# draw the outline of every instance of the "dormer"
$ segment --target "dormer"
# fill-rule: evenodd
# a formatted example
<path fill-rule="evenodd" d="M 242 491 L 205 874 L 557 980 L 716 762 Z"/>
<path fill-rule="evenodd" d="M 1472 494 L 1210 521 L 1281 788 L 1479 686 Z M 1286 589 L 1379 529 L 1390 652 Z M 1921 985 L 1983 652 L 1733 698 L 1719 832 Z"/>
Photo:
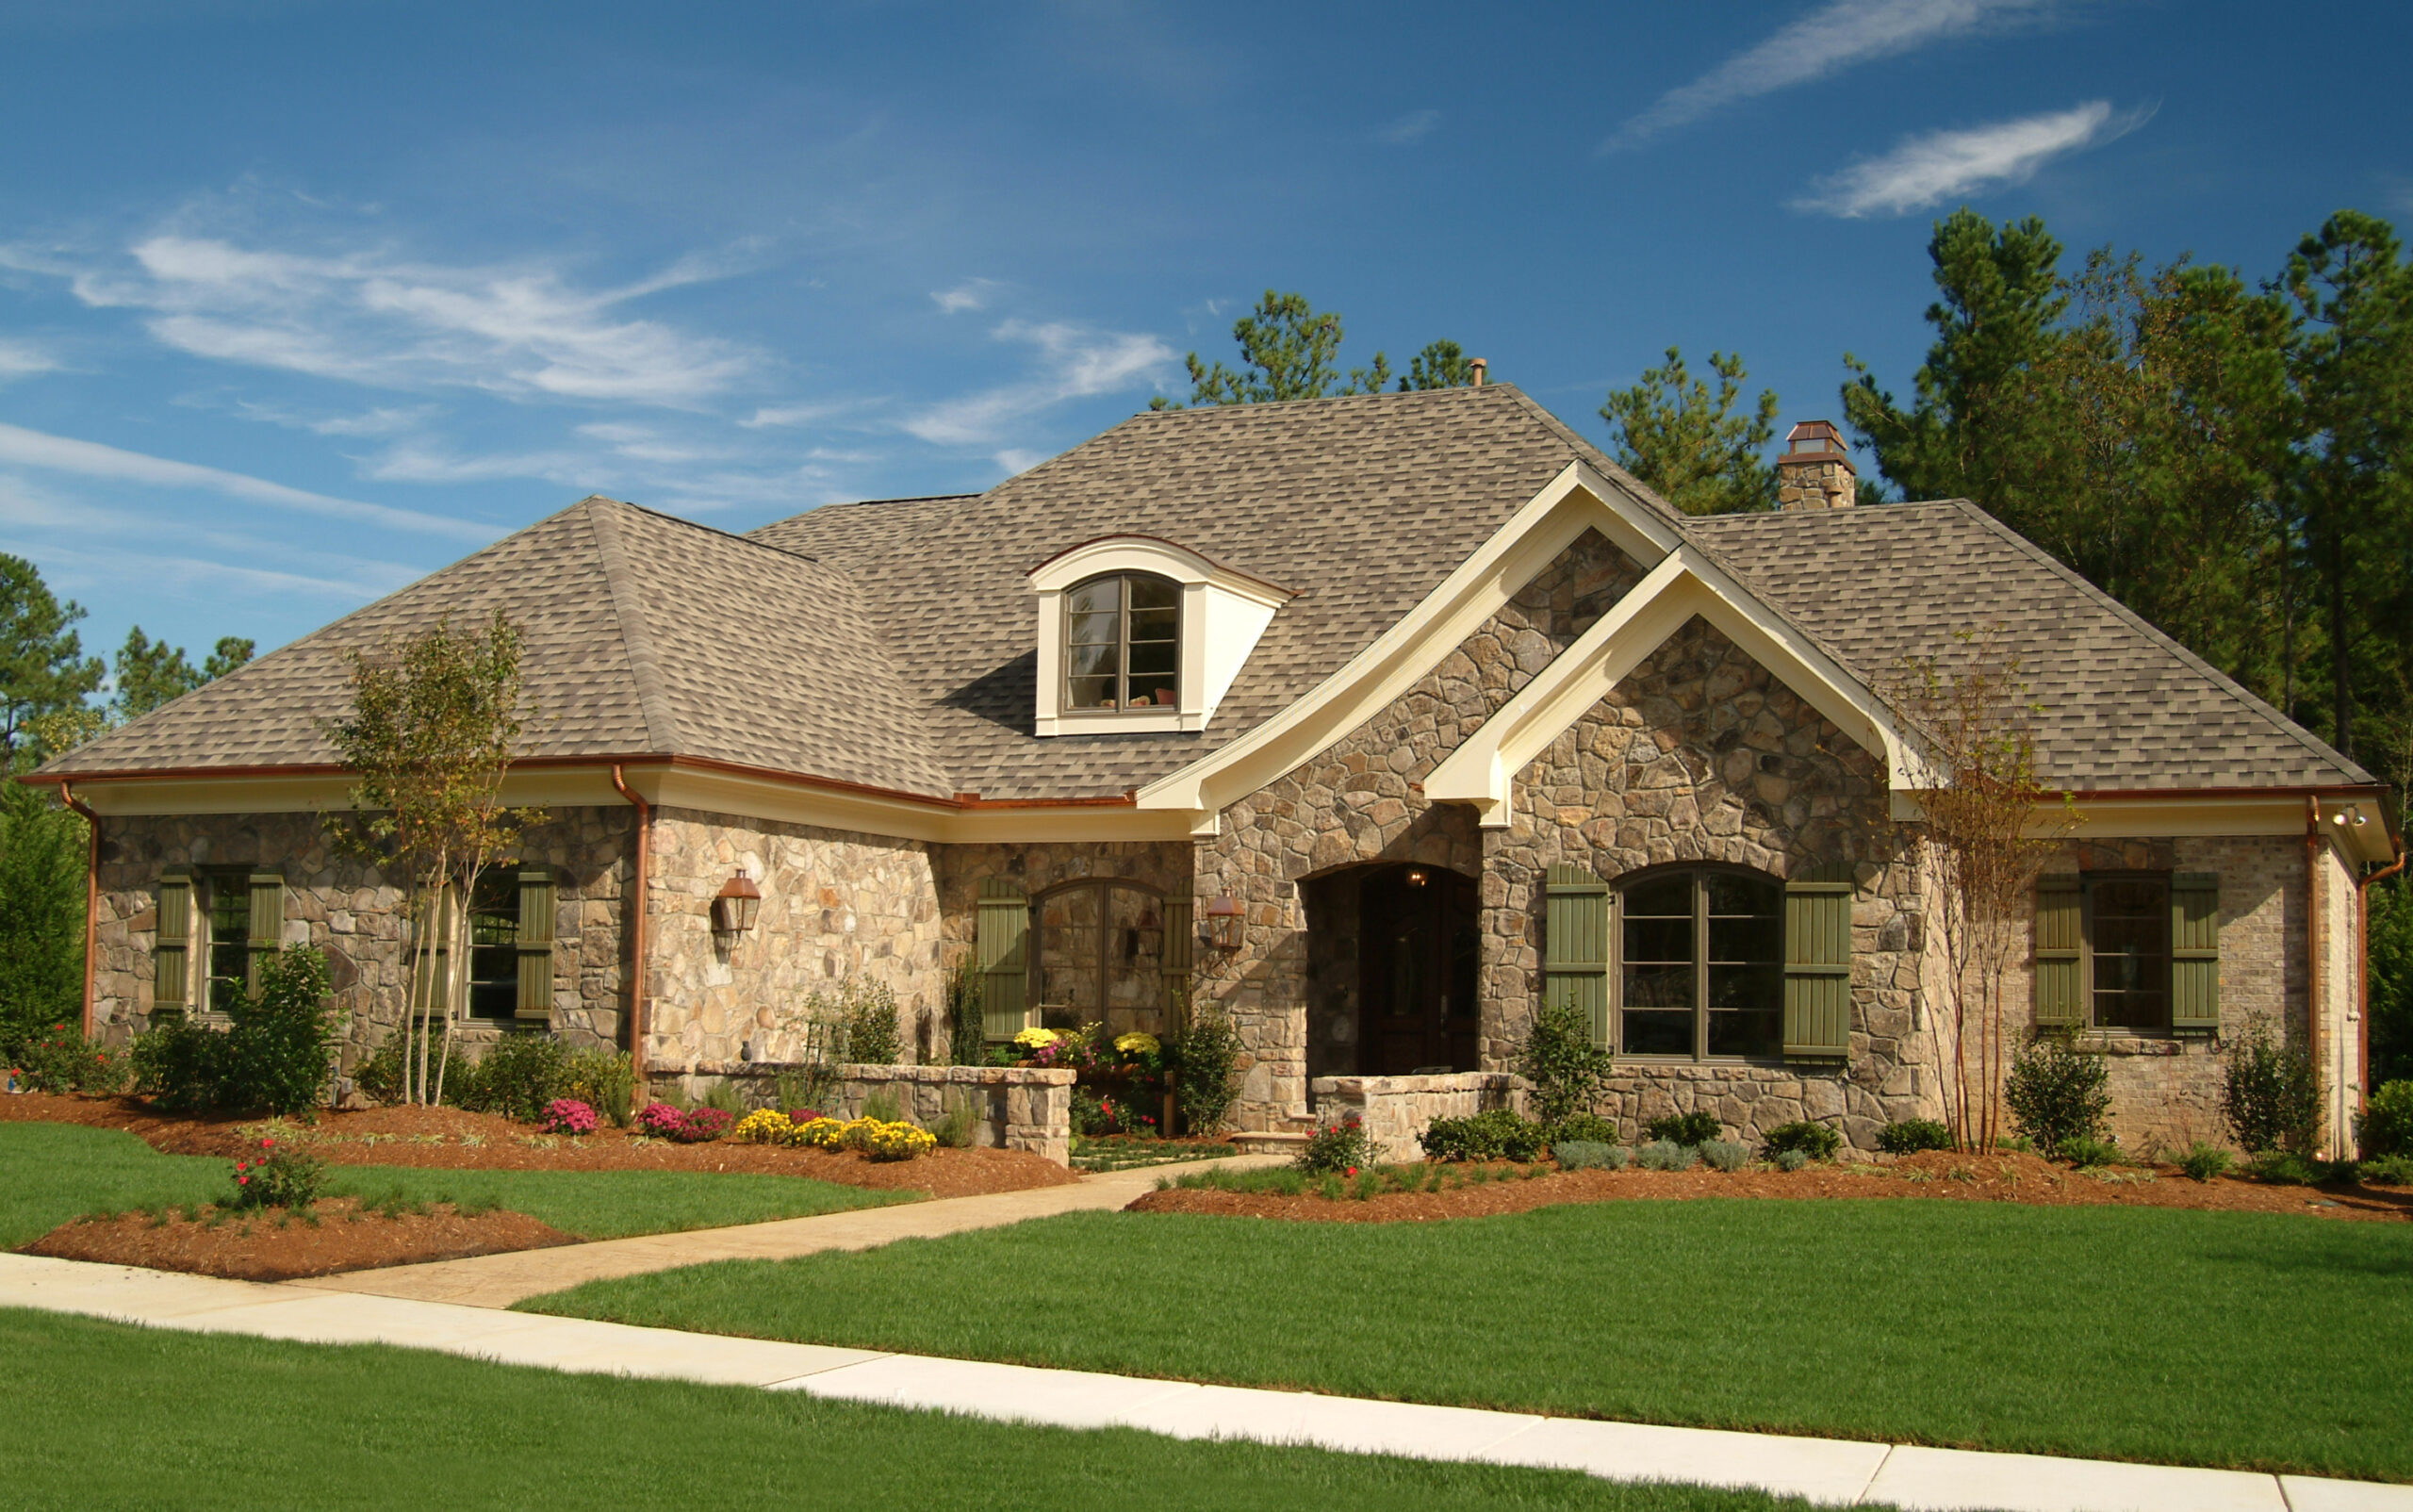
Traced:
<path fill-rule="evenodd" d="M 1038 600 L 1036 734 L 1045 735 L 1203 731 L 1276 611 L 1295 595 L 1158 537 L 1126 534 L 1097 538 L 1065 551 L 1031 568 L 1027 578 Z"/>

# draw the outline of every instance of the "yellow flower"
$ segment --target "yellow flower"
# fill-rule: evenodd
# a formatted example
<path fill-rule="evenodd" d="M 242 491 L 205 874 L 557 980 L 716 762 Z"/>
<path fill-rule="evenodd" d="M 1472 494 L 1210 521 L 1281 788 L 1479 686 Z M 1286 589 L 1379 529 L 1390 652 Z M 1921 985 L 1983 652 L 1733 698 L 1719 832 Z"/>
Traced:
<path fill-rule="evenodd" d="M 1045 1028 L 1026 1028 L 1015 1035 L 1012 1044 L 1034 1049 L 1057 1043 L 1059 1037 L 1057 1031 Z"/>
<path fill-rule="evenodd" d="M 784 1142 L 792 1137 L 795 1126 L 786 1114 L 778 1110 L 764 1109 L 750 1112 L 731 1129 L 730 1137 L 741 1142 Z"/>
<path fill-rule="evenodd" d="M 841 1121 L 831 1117 L 819 1117 L 796 1126 L 791 1136 L 792 1142 L 814 1147 L 834 1148 L 840 1147 L 846 1125 Z"/>
<path fill-rule="evenodd" d="M 1113 1047 L 1119 1052 L 1126 1054 L 1154 1054 L 1160 1050 L 1160 1042 L 1155 1035 L 1135 1031 L 1118 1037 L 1113 1043 Z"/>

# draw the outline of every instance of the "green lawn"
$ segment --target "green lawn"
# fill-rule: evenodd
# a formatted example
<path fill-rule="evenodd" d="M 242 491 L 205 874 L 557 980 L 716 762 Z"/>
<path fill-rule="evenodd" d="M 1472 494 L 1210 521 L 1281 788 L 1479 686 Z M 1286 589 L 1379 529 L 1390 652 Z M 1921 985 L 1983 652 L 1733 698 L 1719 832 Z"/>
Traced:
<path fill-rule="evenodd" d="M 875 1191 L 789 1176 L 660 1171 L 581 1172 L 463 1171 L 388 1166 L 331 1166 L 328 1193 L 418 1202 L 455 1201 L 501 1208 L 528 1214 L 566 1232 L 596 1239 L 750 1223 L 911 1200 L 917 1193 Z M 230 1161 L 220 1158 L 160 1155 L 130 1133 L 59 1124 L 0 1123 L 0 1249 L 20 1247 L 69 1219 L 92 1213 L 216 1202 L 231 1193 Z"/>
<path fill-rule="evenodd" d="M 1000 1424 L 754 1389 L 557 1373 L 385 1347 L 333 1347 L 153 1329 L 0 1308 L 8 1431 L 0 1434 L 0 1505 L 221 1508 L 396 1505 L 482 1507 L 672 1505 L 868 1509 L 972 1507 L 1058 1512 L 1251 1508 L 1583 1508 L 1612 1512 L 1809 1512 L 1799 1500 L 1685 1487 L 1617 1486 L 1568 1472 L 1443 1464 L 1250 1444 L 1183 1441 L 1128 1430 L 1083 1431 Z"/>
<path fill-rule="evenodd" d="M 2413 1480 L 2413 1225 L 2149 1208 L 2024 1207 L 1956 1201 L 1696 1201 L 1564 1206 L 1494 1219 L 1379 1225 L 1086 1212 L 966 1235 L 777 1262 L 731 1262 L 593 1284 L 520 1305 L 537 1310 L 705 1331 L 1428 1402 L 2068 1454 Z"/>

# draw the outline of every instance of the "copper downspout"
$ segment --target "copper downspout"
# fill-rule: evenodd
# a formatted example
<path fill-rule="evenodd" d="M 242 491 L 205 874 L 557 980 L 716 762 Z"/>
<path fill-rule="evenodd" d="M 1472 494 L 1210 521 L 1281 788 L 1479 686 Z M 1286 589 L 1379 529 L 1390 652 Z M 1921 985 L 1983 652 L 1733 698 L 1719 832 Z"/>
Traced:
<path fill-rule="evenodd" d="M 649 1027 L 646 1022 L 645 973 L 648 910 L 648 884 L 650 838 L 650 804 L 625 782 L 621 764 L 614 764 L 610 777 L 616 791 L 638 811 L 632 890 L 633 912 L 631 961 L 630 1050 L 633 1076 L 640 1092 L 646 1082 L 646 1036 Z"/>
<path fill-rule="evenodd" d="M 2322 1020 L 2322 983 L 2325 966 L 2325 915 L 2321 897 L 2321 848 L 2325 843 L 2320 829 L 2320 798 L 2311 798 L 2306 836 L 2307 942 L 2308 958 L 2307 987 L 2307 1047 L 2312 1064 L 2326 1081 Z M 2331 1144 L 2325 1130 L 2319 1145 L 2325 1153 Z"/>
<path fill-rule="evenodd" d="M 83 939 L 84 954 L 81 1014 L 81 1033 L 89 1040 L 94 1029 L 94 982 L 98 891 L 97 871 L 101 857 L 101 822 L 98 814 L 74 795 L 71 781 L 62 778 L 58 786 L 64 805 L 83 817 L 88 824 L 87 913 Z"/>

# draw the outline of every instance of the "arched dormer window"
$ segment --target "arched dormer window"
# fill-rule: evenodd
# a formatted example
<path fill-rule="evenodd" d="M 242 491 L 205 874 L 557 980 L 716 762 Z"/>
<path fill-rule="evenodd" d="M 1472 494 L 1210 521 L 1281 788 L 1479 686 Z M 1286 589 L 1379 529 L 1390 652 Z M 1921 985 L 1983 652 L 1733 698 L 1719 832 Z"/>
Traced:
<path fill-rule="evenodd" d="M 1064 594 L 1065 641 L 1063 708 L 1067 711 L 1176 711 L 1179 707 L 1182 591 L 1178 583 L 1152 574 L 1125 573 L 1092 578 Z"/>

